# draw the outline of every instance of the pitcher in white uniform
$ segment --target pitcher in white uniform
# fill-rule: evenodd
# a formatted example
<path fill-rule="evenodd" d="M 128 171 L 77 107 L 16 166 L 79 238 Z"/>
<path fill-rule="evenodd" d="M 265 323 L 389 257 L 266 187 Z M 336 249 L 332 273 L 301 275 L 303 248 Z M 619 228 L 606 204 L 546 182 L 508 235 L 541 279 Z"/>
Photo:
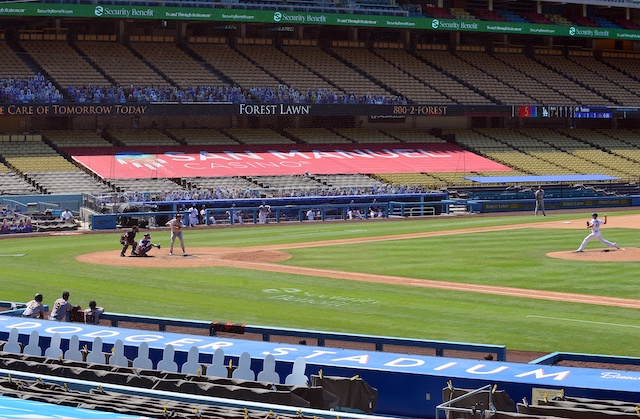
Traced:
<path fill-rule="evenodd" d="M 587 221 L 587 228 L 590 228 L 592 232 L 585 238 L 580 246 L 577 250 L 577 252 L 583 252 L 586 244 L 593 239 L 597 239 L 604 244 L 608 246 L 613 248 L 620 249 L 615 242 L 611 242 L 603 238 L 600 231 L 600 226 L 606 224 L 608 215 L 604 214 L 604 220 L 598 220 L 598 213 L 593 213 L 591 221 Z"/>

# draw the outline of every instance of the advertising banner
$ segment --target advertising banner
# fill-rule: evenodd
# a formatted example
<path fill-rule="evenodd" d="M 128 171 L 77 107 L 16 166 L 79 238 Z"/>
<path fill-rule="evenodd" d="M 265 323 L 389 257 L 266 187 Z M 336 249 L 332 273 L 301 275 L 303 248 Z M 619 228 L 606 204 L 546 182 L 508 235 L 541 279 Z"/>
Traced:
<path fill-rule="evenodd" d="M 254 104 L 198 103 L 176 103 L 156 102 L 150 103 L 130 102 L 128 103 L 55 103 L 51 104 L 25 103 L 0 105 L 0 116 L 120 116 L 124 115 L 135 116 L 308 116 L 364 116 L 377 119 L 411 117 L 482 116 L 495 116 L 510 117 L 514 109 L 510 106 L 425 105 L 415 104 L 406 105 L 346 104 Z"/>
<path fill-rule="evenodd" d="M 69 148 L 64 150 L 76 161 L 106 179 L 206 177 L 282 175 L 329 174 L 410 173 L 418 172 L 511 171 L 512 169 L 448 143 L 392 144 L 289 145 L 245 146 L 194 146 L 122 148 Z"/>
<path fill-rule="evenodd" d="M 259 23 L 348 26 L 354 27 L 397 28 L 428 30 L 439 30 L 534 35 L 631 40 L 640 40 L 640 31 L 615 28 L 603 28 L 506 22 L 494 22 L 478 20 L 454 19 L 438 19 L 423 17 L 407 17 L 290 11 L 196 8 L 114 5 L 19 3 L 21 4 L 4 3 L 0 9 L 0 16 L 34 16 L 39 17 L 48 16 L 82 18 L 152 19 L 229 22 L 238 23 Z"/>

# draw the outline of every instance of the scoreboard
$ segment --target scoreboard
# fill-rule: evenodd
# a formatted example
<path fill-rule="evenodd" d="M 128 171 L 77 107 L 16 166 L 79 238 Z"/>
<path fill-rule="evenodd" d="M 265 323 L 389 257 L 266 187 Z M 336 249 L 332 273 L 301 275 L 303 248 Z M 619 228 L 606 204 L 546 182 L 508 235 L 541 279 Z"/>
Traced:
<path fill-rule="evenodd" d="M 638 108 L 618 108 L 596 107 L 572 106 L 518 106 L 516 116 L 524 118 L 560 118 L 583 119 L 611 119 L 615 117 L 625 117 L 628 112 L 638 113 Z"/>

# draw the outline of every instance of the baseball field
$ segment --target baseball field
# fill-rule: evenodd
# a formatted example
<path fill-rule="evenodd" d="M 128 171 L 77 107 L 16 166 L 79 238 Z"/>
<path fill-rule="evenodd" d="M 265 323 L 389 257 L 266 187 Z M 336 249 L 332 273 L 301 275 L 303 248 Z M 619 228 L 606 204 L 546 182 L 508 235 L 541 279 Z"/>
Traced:
<path fill-rule="evenodd" d="M 633 356 L 640 356 L 640 288 L 638 284 L 640 211 L 610 211 L 602 236 L 619 244 L 624 250 L 610 249 L 595 240 L 588 244 L 585 253 L 573 253 L 589 231 L 584 227 L 592 210 L 576 213 L 552 213 L 545 217 L 522 214 L 473 215 L 462 217 L 439 216 L 415 220 L 370 220 L 188 228 L 184 233 L 188 256 L 183 257 L 179 248 L 169 257 L 169 232 L 165 229 L 151 229 L 153 243 L 162 243 L 162 249 L 151 249 L 149 258 L 120 258 L 119 232 L 65 233 L 36 237 L 4 237 L 0 242 L 1 300 L 27 302 L 39 291 L 49 306 L 65 289 L 71 292 L 70 302 L 86 307 L 93 298 L 109 312 L 401 337 L 505 345 L 511 350 L 546 352 L 558 351 Z"/>

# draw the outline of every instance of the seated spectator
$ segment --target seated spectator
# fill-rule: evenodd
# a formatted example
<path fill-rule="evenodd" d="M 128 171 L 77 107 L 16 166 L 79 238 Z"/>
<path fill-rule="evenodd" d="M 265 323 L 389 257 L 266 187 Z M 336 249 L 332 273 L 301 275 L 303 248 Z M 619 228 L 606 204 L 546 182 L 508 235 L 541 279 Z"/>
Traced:
<path fill-rule="evenodd" d="M 25 231 L 25 227 L 24 220 L 22 219 L 20 219 L 17 225 L 16 230 L 17 233 L 24 233 Z"/>
<path fill-rule="evenodd" d="M 24 233 L 29 233 L 33 232 L 33 228 L 32 223 L 30 218 L 27 218 L 25 224 L 24 229 Z"/>
<path fill-rule="evenodd" d="M 6 217 L 4 220 L 3 218 L 3 223 L 1 227 L 0 225 L 0 234 L 9 234 L 9 227 Z"/>

